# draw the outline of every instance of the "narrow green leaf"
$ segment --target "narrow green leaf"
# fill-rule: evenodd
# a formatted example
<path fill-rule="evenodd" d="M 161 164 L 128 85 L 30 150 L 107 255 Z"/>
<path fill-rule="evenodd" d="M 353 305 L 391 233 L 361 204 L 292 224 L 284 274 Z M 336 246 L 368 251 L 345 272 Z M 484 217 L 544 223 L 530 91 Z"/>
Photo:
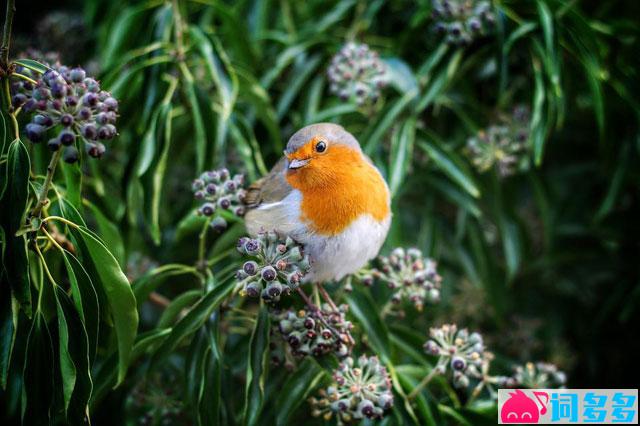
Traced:
<path fill-rule="evenodd" d="M 157 366 L 173 352 L 186 337 L 194 333 L 207 319 L 213 310 L 219 306 L 231 292 L 236 284 L 234 280 L 219 285 L 209 292 L 197 303 L 192 308 L 187 315 L 178 321 L 167 336 L 163 339 L 162 343 L 155 352 L 151 360 L 151 368 Z"/>
<path fill-rule="evenodd" d="M 204 360 L 203 376 L 204 384 L 198 404 L 199 411 L 199 418 L 204 425 L 216 424 L 220 424 L 220 409 L 223 396 L 221 389 L 222 367 L 222 354 L 219 345 L 218 335 L 219 327 L 219 313 L 215 313 L 209 320 L 205 329 L 208 345 L 206 356 Z"/>
<path fill-rule="evenodd" d="M 540 64 L 534 57 L 533 62 L 534 77 L 535 81 L 531 125 L 531 137 L 535 163 L 537 167 L 542 163 L 542 159 L 546 135 L 546 128 L 543 119 L 543 111 L 545 100 L 544 82 L 540 65 Z"/>
<path fill-rule="evenodd" d="M 18 323 L 18 305 L 16 299 L 10 294 L 5 294 L 0 299 L 0 387 L 6 391 L 8 373 L 13 351 Z M 6 283 L 3 270 L 2 274 L 3 276 L 0 281 L 3 285 Z"/>
<path fill-rule="evenodd" d="M 71 253 L 65 250 L 63 254 L 63 259 L 71 289 L 71 293 L 74 304 L 87 332 L 89 349 L 88 350 L 90 362 L 93 362 L 97 348 L 97 343 L 99 335 L 100 311 L 99 299 L 92 281 L 85 269 L 76 257 Z"/>
<path fill-rule="evenodd" d="M 415 134 L 416 118 L 409 118 L 395 134 L 392 138 L 390 162 L 389 167 L 390 172 L 389 182 L 390 190 L 393 197 L 396 194 L 403 182 L 411 163 Z"/>
<path fill-rule="evenodd" d="M 200 107 L 196 94 L 194 79 L 186 65 L 182 64 L 180 68 L 183 81 L 183 85 L 191 115 L 195 134 L 194 139 L 196 150 L 196 168 L 198 173 L 203 173 L 206 164 L 207 146 L 207 137 Z"/>
<path fill-rule="evenodd" d="M 154 158 L 156 149 L 157 127 L 160 114 L 161 108 L 155 110 L 152 116 L 146 131 L 142 139 L 137 160 L 136 161 L 136 174 L 140 177 L 146 172 L 152 163 Z"/>
<path fill-rule="evenodd" d="M 454 153 L 445 151 L 439 147 L 435 140 L 431 137 L 430 144 L 420 138 L 417 143 L 420 148 L 425 151 L 442 172 L 450 178 L 474 198 L 480 197 L 480 190 L 469 173 L 463 169 L 462 162 L 456 159 Z"/>
<path fill-rule="evenodd" d="M 181 315 L 182 311 L 188 309 L 194 302 L 200 298 L 202 291 L 197 289 L 187 291 L 181 294 L 171 301 L 171 302 L 164 310 L 158 321 L 157 328 L 166 328 L 171 327 L 176 320 Z"/>
<path fill-rule="evenodd" d="M 397 57 L 393 57 L 384 59 L 383 60 L 387 67 L 387 74 L 391 84 L 399 93 L 404 94 L 410 92 L 419 92 L 418 82 L 409 65 L 401 59 Z"/>
<path fill-rule="evenodd" d="M 80 210 L 82 207 L 81 190 L 82 192 L 82 173 L 78 163 L 73 164 L 69 164 L 63 161 L 64 162 L 60 162 L 65 181 L 66 195 L 66 199 L 75 207 Z"/>
<path fill-rule="evenodd" d="M 80 227 L 78 231 L 79 237 L 83 240 L 87 250 L 86 255 L 90 258 L 100 283 L 105 293 L 111 312 L 117 339 L 119 357 L 118 370 L 118 385 L 124 380 L 128 366 L 131 350 L 134 343 L 138 325 L 138 315 L 136 307 L 136 300 L 128 280 L 120 268 L 116 259 L 98 238 L 86 228 Z"/>
<path fill-rule="evenodd" d="M 159 245 L 161 241 L 160 219 L 159 217 L 163 185 L 171 146 L 172 128 L 172 108 L 171 104 L 165 104 L 161 116 L 163 123 L 163 147 L 157 164 L 153 174 L 152 180 L 153 184 L 152 189 L 150 228 L 155 245 Z"/>
<path fill-rule="evenodd" d="M 52 339 L 43 314 L 38 310 L 34 315 L 32 325 L 28 335 L 25 353 L 22 381 L 23 392 L 21 405 L 22 411 L 21 415 L 23 424 L 45 425 L 50 424 L 51 409 L 54 392 L 54 387 L 52 370 L 55 372 Z"/>
<path fill-rule="evenodd" d="M 376 121 L 378 124 L 374 126 L 369 135 L 365 138 L 366 142 L 364 152 L 370 155 L 377 148 L 380 141 L 390 127 L 397 121 L 398 117 L 416 96 L 417 92 L 412 91 L 406 93 L 383 112 L 383 117 Z"/>
<path fill-rule="evenodd" d="M 93 386 L 91 379 L 89 355 L 89 341 L 86 330 L 78 311 L 64 290 L 56 285 L 56 300 L 58 308 L 58 321 L 60 325 L 60 317 L 64 318 L 64 324 L 68 331 L 67 352 L 73 367 L 73 373 L 74 383 L 73 390 L 67 403 L 66 388 L 71 383 L 65 383 L 65 371 L 68 367 L 62 368 L 65 397 L 67 421 L 71 424 L 84 424 L 88 413 L 88 402 L 90 398 Z M 59 349 L 61 366 L 63 349 L 62 333 L 60 333 L 60 345 Z"/>
<path fill-rule="evenodd" d="M 276 425 L 281 426 L 290 424 L 290 418 L 298 408 L 304 403 L 310 392 L 314 389 L 325 374 L 326 374 L 313 359 L 307 357 L 292 375 L 287 379 L 279 394 L 283 396 L 277 399 L 277 409 L 276 407 L 277 416 Z"/>
<path fill-rule="evenodd" d="M 369 343 L 385 364 L 390 361 L 390 346 L 389 333 L 385 323 L 382 320 L 379 315 L 380 311 L 371 297 L 365 290 L 357 286 L 354 291 L 346 296 L 352 315 L 356 318 L 362 329 L 366 331 Z"/>
<path fill-rule="evenodd" d="M 85 204 L 89 207 L 95 219 L 98 226 L 98 230 L 107 247 L 109 247 L 111 252 L 118 262 L 121 268 L 125 268 L 126 266 L 125 251 L 120 228 L 107 218 L 103 212 L 95 205 L 85 200 Z"/>
<path fill-rule="evenodd" d="M 117 354 L 112 354 L 100 367 L 94 375 L 95 387 L 91 396 L 90 405 L 92 411 L 107 394 L 109 393 L 116 382 L 118 369 L 118 359 Z M 133 362 L 137 360 L 147 352 L 151 350 L 155 345 L 160 343 L 170 332 L 170 329 L 155 329 L 144 333 L 140 333 L 137 337 L 136 342 L 131 352 L 131 361 Z"/>
<path fill-rule="evenodd" d="M 69 351 L 69 331 L 65 314 L 62 304 L 67 301 L 60 302 L 60 298 L 68 298 L 61 288 L 55 284 L 54 292 L 56 303 L 58 330 L 58 347 L 60 372 L 62 380 L 62 384 L 65 414 L 66 414 L 76 382 L 76 369 Z"/>
<path fill-rule="evenodd" d="M 269 314 L 267 308 L 263 305 L 260 310 L 250 341 L 247 367 L 245 397 L 245 404 L 243 414 L 244 419 L 243 424 L 247 426 L 252 426 L 258 424 L 262 408 L 264 393 L 264 382 L 267 371 L 266 364 L 268 356 L 269 335 L 270 327 Z"/>
<path fill-rule="evenodd" d="M 301 60 L 296 61 L 296 65 L 292 71 L 294 76 L 289 82 L 286 89 L 280 98 L 276 108 L 276 112 L 279 119 L 282 119 L 287 113 L 292 103 L 300 92 L 306 82 L 316 70 L 320 64 L 321 56 L 316 54 L 307 58 L 306 55 L 300 57 Z"/>
<path fill-rule="evenodd" d="M 517 226 L 513 220 L 500 213 L 499 226 L 503 247 L 504 255 L 506 260 L 507 272 L 507 276 L 508 282 L 512 280 L 518 271 L 521 261 L 521 245 L 519 231 Z"/>
<path fill-rule="evenodd" d="M 25 236 L 15 236 L 25 220 L 29 191 L 30 160 L 26 148 L 20 140 L 16 140 L 11 143 L 8 150 L 6 174 L 5 178 L 6 186 L 1 202 L 3 207 L 0 212 L 0 223 L 5 233 L 6 243 L 5 252 L 11 256 L 4 264 L 7 278 L 11 286 L 12 291 L 26 315 L 30 317 L 32 311 L 27 249 L 27 244 Z"/>
<path fill-rule="evenodd" d="M 23 67 L 37 72 L 43 74 L 51 68 L 45 64 L 39 62 L 31 59 L 18 59 L 14 61 L 15 64 Z"/>

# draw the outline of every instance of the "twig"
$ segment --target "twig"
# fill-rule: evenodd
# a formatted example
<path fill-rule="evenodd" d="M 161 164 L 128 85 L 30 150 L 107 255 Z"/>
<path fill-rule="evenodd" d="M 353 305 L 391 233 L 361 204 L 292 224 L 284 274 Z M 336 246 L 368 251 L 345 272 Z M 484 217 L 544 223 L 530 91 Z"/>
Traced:
<path fill-rule="evenodd" d="M 308 307 L 313 310 L 317 310 L 319 308 L 313 304 L 313 303 L 306 294 L 301 288 L 302 287 L 297 287 L 297 291 L 300 295 Z"/>
<path fill-rule="evenodd" d="M 149 301 L 156 305 L 160 307 L 165 308 L 169 306 L 171 302 L 171 300 L 161 294 L 154 291 L 150 293 L 149 297 Z"/>
<path fill-rule="evenodd" d="M 321 283 L 317 283 L 316 285 L 325 301 L 329 304 L 334 311 L 337 312 L 339 311 L 338 308 L 328 293 L 324 288 Z"/>
<path fill-rule="evenodd" d="M 5 70 L 8 68 L 9 56 L 9 52 L 12 28 L 12 24 L 13 18 L 15 11 L 15 0 L 7 0 L 5 17 L 2 40 L 2 44 L 0 46 L 0 68 Z"/>
<path fill-rule="evenodd" d="M 414 399 L 420 392 L 432 379 L 435 375 L 437 371 L 439 366 L 437 365 L 432 368 L 432 369 L 428 375 L 419 383 L 407 397 L 410 400 Z"/>
<path fill-rule="evenodd" d="M 30 217 L 39 217 L 43 208 L 48 202 L 47 197 L 57 165 L 62 154 L 62 149 L 58 149 L 53 155 L 49 164 L 47 168 L 47 174 L 40 194 L 36 205 L 30 214 Z"/>

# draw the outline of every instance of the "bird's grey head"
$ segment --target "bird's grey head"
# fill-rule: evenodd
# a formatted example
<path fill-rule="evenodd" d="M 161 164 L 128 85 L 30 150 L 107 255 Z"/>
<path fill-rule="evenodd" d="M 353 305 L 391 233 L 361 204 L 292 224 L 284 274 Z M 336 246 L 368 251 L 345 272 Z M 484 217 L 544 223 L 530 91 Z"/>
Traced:
<path fill-rule="evenodd" d="M 310 142 L 314 140 L 317 142 L 323 140 L 327 145 L 338 144 L 342 144 L 350 147 L 358 151 L 361 151 L 360 145 L 353 135 L 346 131 L 342 126 L 331 123 L 317 123 L 302 128 L 292 135 L 287 144 L 285 151 L 285 155 L 291 155 Z"/>

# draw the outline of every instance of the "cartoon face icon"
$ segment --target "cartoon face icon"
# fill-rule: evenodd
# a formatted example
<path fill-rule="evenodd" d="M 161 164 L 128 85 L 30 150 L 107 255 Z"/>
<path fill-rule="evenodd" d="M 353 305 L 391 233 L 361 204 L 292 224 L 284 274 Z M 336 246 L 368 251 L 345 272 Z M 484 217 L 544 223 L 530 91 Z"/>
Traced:
<path fill-rule="evenodd" d="M 545 406 L 548 401 L 548 395 L 544 392 L 534 392 L 536 399 L 542 404 L 542 410 L 539 412 L 538 406 L 534 400 L 528 397 L 520 390 L 516 390 L 515 392 L 510 393 L 510 397 L 502 406 L 500 415 L 502 423 L 538 423 L 540 414 L 546 414 L 546 408 Z M 544 404 L 540 399 L 542 396 L 547 397 Z"/>

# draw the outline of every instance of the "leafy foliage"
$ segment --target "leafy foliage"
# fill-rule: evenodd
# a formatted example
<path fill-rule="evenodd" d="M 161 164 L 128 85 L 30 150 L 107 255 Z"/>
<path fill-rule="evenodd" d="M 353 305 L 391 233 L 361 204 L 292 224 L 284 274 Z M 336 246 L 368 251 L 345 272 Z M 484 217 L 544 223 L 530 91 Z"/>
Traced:
<path fill-rule="evenodd" d="M 48 83 L 43 106 L 53 118 L 45 126 L 17 95 L 42 96 L 30 86 L 51 75 L 45 54 L 12 60 L 24 46 L 48 51 L 47 36 L 34 37 L 35 22 L 24 24 L 28 11 L 18 3 L 13 46 L 3 39 L 0 62 L 0 230 L 2 265 L 0 272 L 0 373 L 2 418 L 5 422 L 82 424 L 108 414 L 114 423 L 170 421 L 174 424 L 320 424 L 306 400 L 322 405 L 316 414 L 343 420 L 384 415 L 385 424 L 495 424 L 494 387 L 562 385 L 567 378 L 550 361 L 567 371 L 571 387 L 631 387 L 635 381 L 618 365 L 631 365 L 638 346 L 634 325 L 638 316 L 638 199 L 639 112 L 635 56 L 637 3 L 500 0 L 469 2 L 457 13 L 446 8 L 457 1 L 310 1 L 88 1 L 81 3 L 90 49 L 78 34 L 56 39 L 61 61 L 82 61 L 111 95 L 98 100 L 118 107 L 117 134 L 97 156 L 91 132 L 76 128 L 71 144 L 76 164 L 61 163 L 63 148 L 51 153 L 45 144 L 31 144 L 27 137 L 59 136 L 65 125 L 54 107 L 55 78 Z M 280 158 L 287 137 L 302 126 L 322 121 L 338 122 L 355 135 L 390 184 L 395 219 L 381 259 L 341 283 L 327 285 L 329 299 L 341 303 L 339 321 L 349 321 L 349 353 L 374 369 L 385 387 L 382 399 L 340 405 L 321 392 L 353 368 L 328 351 L 299 351 L 297 362 L 272 365 L 270 355 L 290 332 L 281 328 L 284 316 L 262 300 L 243 297 L 235 272 L 258 265 L 240 257 L 235 244 L 244 233 L 240 192 L 233 186 L 233 210 L 220 206 L 220 197 L 205 193 L 209 170 L 226 167 L 254 182 Z M 299 296 L 295 286 L 274 298 L 287 321 L 302 318 L 294 333 L 324 331 L 308 322 L 331 317 L 329 305 L 319 303 L 324 291 L 315 287 L 310 298 Z M 79 16 L 61 14 L 39 29 L 58 25 L 57 35 L 78 27 Z M 441 345 L 463 346 L 462 356 L 442 356 Z M 85 97 L 79 72 L 66 82 Z M 92 109 L 90 123 L 113 126 L 115 110 L 103 124 Z M 201 192 L 206 204 L 194 203 L 192 189 Z M 297 312 L 316 303 L 322 310 Z M 5 22 L 12 22 L 11 0 Z"/>

